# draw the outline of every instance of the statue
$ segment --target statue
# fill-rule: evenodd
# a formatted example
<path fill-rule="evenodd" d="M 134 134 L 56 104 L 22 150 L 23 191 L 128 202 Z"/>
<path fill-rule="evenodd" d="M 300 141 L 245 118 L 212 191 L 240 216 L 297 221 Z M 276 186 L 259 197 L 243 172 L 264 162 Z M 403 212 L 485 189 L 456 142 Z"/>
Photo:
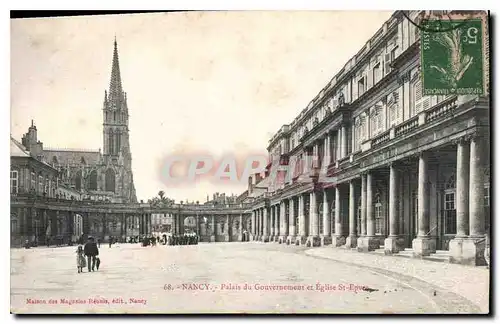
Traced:
<path fill-rule="evenodd" d="M 340 92 L 339 96 L 338 97 L 338 107 L 342 107 L 345 103 L 345 100 L 343 92 Z"/>

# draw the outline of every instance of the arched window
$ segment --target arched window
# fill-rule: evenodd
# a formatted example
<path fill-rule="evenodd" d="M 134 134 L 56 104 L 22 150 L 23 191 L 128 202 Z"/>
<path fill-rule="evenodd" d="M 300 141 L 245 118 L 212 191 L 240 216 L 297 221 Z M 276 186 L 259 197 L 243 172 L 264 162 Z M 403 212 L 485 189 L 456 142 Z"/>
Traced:
<path fill-rule="evenodd" d="M 105 177 L 105 191 L 115 192 L 115 173 L 113 169 L 109 168 L 106 172 Z"/>
<path fill-rule="evenodd" d="M 116 122 L 117 118 L 117 114 L 115 110 L 113 113 L 113 121 Z"/>
<path fill-rule="evenodd" d="M 84 165 L 86 164 L 86 162 L 83 156 L 82 155 L 80 163 Z"/>
<path fill-rule="evenodd" d="M 114 154 L 118 154 L 120 150 L 120 139 L 121 133 L 118 131 L 116 131 L 115 136 L 115 143 Z"/>
<path fill-rule="evenodd" d="M 57 157 L 55 156 L 53 156 L 52 160 L 52 164 L 55 165 L 59 164 L 58 163 Z"/>
<path fill-rule="evenodd" d="M 82 171 L 80 170 L 78 171 L 77 171 L 75 179 L 75 186 L 76 190 L 81 190 L 82 188 Z"/>
<path fill-rule="evenodd" d="M 113 151 L 114 145 L 114 133 L 112 129 L 109 131 L 108 138 L 108 150 L 109 154 L 114 154 L 114 149 Z"/>
<path fill-rule="evenodd" d="M 456 203 L 455 199 L 456 193 L 456 181 L 455 174 L 452 174 L 447 180 L 445 184 L 444 197 L 444 203 L 445 225 L 445 234 L 456 234 L 456 229 L 457 231 L 456 224 Z"/>
<path fill-rule="evenodd" d="M 97 190 L 97 172 L 96 170 L 92 170 L 89 176 L 89 184 L 88 189 L 91 190 Z"/>

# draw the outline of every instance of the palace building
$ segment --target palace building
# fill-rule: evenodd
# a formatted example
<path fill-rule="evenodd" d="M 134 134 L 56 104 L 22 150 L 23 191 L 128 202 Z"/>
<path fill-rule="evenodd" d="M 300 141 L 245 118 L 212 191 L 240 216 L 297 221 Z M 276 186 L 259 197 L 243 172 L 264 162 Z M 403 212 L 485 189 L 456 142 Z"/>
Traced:
<path fill-rule="evenodd" d="M 484 264 L 485 235 L 489 230 L 490 208 L 490 104 L 488 96 L 450 95 L 423 96 L 421 80 L 419 29 L 398 10 L 345 65 L 304 109 L 288 124 L 284 125 L 270 140 L 268 148 L 272 163 L 268 167 L 264 178 L 258 177 L 250 182 L 244 200 L 253 202 L 251 234 L 254 240 L 275 241 L 282 243 L 313 246 L 330 245 L 334 247 L 355 248 L 359 251 L 389 254 L 398 254 L 427 258 L 445 258 L 451 262 L 479 265 Z M 281 183 L 270 176 L 273 169 L 281 166 L 293 171 L 293 175 Z M 323 170 L 336 181 L 322 183 L 319 170 Z M 305 156 L 317 158 L 311 167 L 294 161 L 302 161 Z M 410 12 L 410 19 L 415 19 L 420 12 Z"/>

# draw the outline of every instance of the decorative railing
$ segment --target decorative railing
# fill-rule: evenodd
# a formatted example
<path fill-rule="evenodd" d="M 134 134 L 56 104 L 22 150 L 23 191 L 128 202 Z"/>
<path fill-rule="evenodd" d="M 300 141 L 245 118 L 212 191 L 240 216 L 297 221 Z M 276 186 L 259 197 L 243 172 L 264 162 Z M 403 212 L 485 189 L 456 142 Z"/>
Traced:
<path fill-rule="evenodd" d="M 446 100 L 439 104 L 429 109 L 424 113 L 426 113 L 425 118 L 425 123 L 430 122 L 446 115 L 452 112 L 457 106 L 457 97 L 453 97 L 448 100 Z"/>
<path fill-rule="evenodd" d="M 383 133 L 379 135 L 372 139 L 371 144 L 372 147 L 378 145 L 379 145 L 390 140 L 390 130 L 388 130 Z"/>
<path fill-rule="evenodd" d="M 419 122 L 418 116 L 414 116 L 414 117 L 399 125 L 395 128 L 395 136 L 398 136 L 403 135 L 410 132 L 419 126 Z"/>

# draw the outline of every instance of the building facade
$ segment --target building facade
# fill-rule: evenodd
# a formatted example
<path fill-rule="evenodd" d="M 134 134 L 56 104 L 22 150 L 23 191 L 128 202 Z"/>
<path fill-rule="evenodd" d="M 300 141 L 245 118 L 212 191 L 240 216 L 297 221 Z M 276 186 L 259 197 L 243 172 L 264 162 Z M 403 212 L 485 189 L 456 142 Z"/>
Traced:
<path fill-rule="evenodd" d="M 43 143 L 38 139 L 37 128 L 33 122 L 22 138 L 20 142 L 11 137 L 11 169 L 10 173 L 11 199 L 17 196 L 26 196 L 33 200 L 40 199 L 54 201 L 89 201 L 115 203 L 137 203 L 132 171 L 132 159 L 130 151 L 128 121 L 128 111 L 126 93 L 122 90 L 117 44 L 115 39 L 109 91 L 105 91 L 103 106 L 103 121 L 104 145 L 103 150 L 61 149 L 44 148 Z M 11 234 L 13 245 L 27 240 L 42 244 L 51 239 L 62 236 L 67 240 L 76 240 L 84 233 L 82 214 L 53 216 L 45 214 L 37 214 L 37 209 L 29 208 L 19 208 L 11 214 Z M 106 235 L 120 235 L 120 218 L 108 218 L 105 223 L 98 217 L 89 222 L 88 234 L 101 235 L 104 226 L 108 228 Z M 136 217 L 128 221 L 129 233 L 139 235 L 139 219 Z"/>
<path fill-rule="evenodd" d="M 137 202 L 132 170 L 132 159 L 130 151 L 128 110 L 126 93 L 122 90 L 117 43 L 115 39 L 109 91 L 105 91 L 103 106 L 103 150 L 61 149 L 44 148 L 42 143 L 37 139 L 37 127 L 32 124 L 22 139 L 22 144 L 30 153 L 35 158 L 51 165 L 59 171 L 59 183 L 69 190 L 61 190 L 54 194 L 63 198 L 70 197 L 88 200 L 116 202 Z"/>
<path fill-rule="evenodd" d="M 331 244 L 336 247 L 356 248 L 360 251 L 382 251 L 387 254 L 410 253 L 417 257 L 427 257 L 444 250 L 451 262 L 481 265 L 485 262 L 483 255 L 485 233 L 489 230 L 490 172 L 490 103 L 488 97 L 459 95 L 439 96 L 423 96 L 419 55 L 419 30 L 400 12 L 395 12 L 355 56 L 351 58 L 299 115 L 289 124 L 283 126 L 271 139 L 268 148 L 272 163 L 266 168 L 266 178 L 250 184 L 247 199 L 254 199 L 252 215 L 252 237 L 256 240 L 315 246 Z M 420 12 L 410 12 L 410 19 L 416 19 Z M 257 194 L 253 187 L 268 188 Z M 312 163 L 304 163 L 306 156 Z"/>

